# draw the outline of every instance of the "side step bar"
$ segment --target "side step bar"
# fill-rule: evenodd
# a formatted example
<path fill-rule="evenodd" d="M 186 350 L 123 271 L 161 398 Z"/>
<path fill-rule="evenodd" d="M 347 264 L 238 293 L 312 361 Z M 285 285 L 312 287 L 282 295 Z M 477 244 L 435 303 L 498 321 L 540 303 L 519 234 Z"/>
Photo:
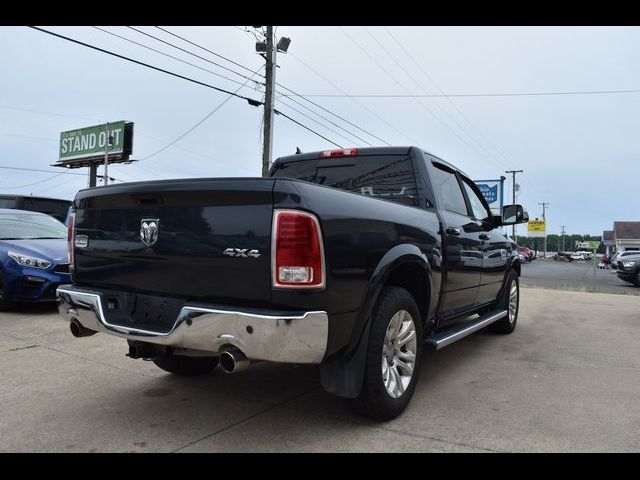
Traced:
<path fill-rule="evenodd" d="M 498 320 L 502 319 L 508 314 L 507 310 L 494 311 L 467 322 L 462 323 L 448 330 L 443 331 L 425 339 L 425 346 L 431 349 L 438 350 L 479 330 Z"/>

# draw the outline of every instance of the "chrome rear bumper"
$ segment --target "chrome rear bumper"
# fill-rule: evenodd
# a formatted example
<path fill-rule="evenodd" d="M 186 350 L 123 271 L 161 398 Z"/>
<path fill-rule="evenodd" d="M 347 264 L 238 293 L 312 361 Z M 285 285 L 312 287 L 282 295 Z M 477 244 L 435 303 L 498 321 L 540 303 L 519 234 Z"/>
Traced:
<path fill-rule="evenodd" d="M 58 310 L 64 319 L 70 322 L 75 319 L 85 328 L 129 339 L 179 348 L 198 350 L 217 354 L 231 347 L 238 347 L 251 360 L 260 360 L 289 363 L 320 364 L 326 350 L 328 334 L 328 317 L 325 311 L 313 311 L 287 315 L 264 314 L 233 309 L 209 308 L 205 305 L 183 306 L 170 331 L 163 333 L 123 326 L 110 323 L 104 311 L 99 291 L 68 285 L 57 288 Z"/>

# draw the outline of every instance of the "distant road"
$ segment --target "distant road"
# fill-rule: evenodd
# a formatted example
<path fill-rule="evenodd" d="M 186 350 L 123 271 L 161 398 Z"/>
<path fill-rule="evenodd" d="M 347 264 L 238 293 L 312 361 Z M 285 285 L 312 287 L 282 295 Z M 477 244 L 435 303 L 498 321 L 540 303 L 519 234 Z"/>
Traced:
<path fill-rule="evenodd" d="M 581 291 L 593 291 L 593 266 L 592 261 L 559 262 L 549 259 L 545 261 L 537 259 L 532 262 L 522 265 L 522 272 L 520 281 L 522 285 L 545 288 Z M 608 270 L 596 269 L 596 291 L 604 293 L 615 293 L 640 295 L 640 288 L 634 286 L 617 278 L 616 271 L 612 269 Z"/>

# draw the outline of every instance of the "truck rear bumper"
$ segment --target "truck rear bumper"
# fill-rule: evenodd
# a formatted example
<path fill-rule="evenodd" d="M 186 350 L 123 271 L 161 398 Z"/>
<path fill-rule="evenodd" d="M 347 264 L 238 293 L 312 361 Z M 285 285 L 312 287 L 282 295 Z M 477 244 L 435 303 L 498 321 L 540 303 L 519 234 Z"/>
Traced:
<path fill-rule="evenodd" d="M 250 311 L 202 304 L 184 305 L 170 331 L 164 333 L 118 325 L 109 322 L 104 310 L 100 292 L 72 285 L 63 285 L 57 289 L 58 310 L 64 319 L 70 322 L 77 321 L 86 329 L 106 333 L 128 339 L 179 348 L 199 350 L 216 354 L 233 347 L 239 348 L 251 360 L 261 360 L 286 363 L 320 364 L 325 354 L 328 335 L 328 314 L 323 311 L 316 311 L 275 314 L 271 312 Z"/>

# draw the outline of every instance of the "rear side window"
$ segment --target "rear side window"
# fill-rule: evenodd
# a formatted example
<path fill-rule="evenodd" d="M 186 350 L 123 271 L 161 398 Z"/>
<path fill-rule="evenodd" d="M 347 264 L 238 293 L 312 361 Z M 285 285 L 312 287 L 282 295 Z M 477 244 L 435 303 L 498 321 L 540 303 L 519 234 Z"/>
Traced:
<path fill-rule="evenodd" d="M 389 200 L 400 203 L 414 206 L 418 205 L 415 178 L 410 158 L 406 157 L 394 156 L 368 156 L 349 159 L 341 159 L 338 163 L 334 160 L 309 160 L 299 161 L 278 165 L 273 175 L 275 177 L 287 177 L 311 182 L 344 190 L 363 195 Z"/>
<path fill-rule="evenodd" d="M 433 177 L 432 181 L 439 204 L 442 209 L 463 215 L 468 215 L 465 200 L 459 184 L 455 174 L 439 164 L 434 163 Z"/>

